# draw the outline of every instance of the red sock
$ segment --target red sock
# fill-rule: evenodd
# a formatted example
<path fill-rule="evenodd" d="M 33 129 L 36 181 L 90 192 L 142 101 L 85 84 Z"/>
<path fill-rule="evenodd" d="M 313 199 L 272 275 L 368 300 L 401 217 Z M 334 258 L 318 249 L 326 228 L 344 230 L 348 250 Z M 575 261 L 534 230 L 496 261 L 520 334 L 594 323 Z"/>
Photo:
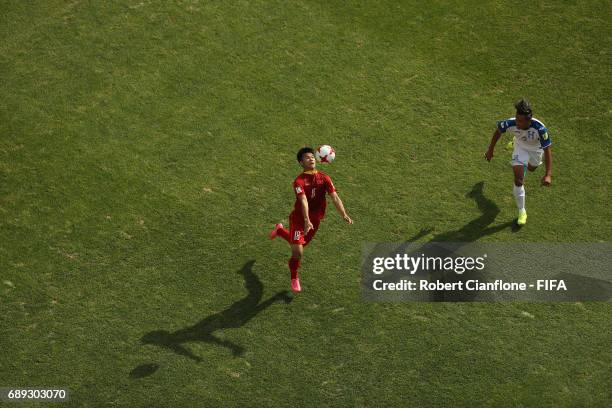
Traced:
<path fill-rule="evenodd" d="M 277 231 L 277 235 L 279 236 L 288 242 L 290 241 L 290 235 L 289 231 L 285 228 L 279 228 Z"/>
<path fill-rule="evenodd" d="M 291 257 L 293 258 L 290 258 L 288 263 L 290 271 L 291 271 L 291 279 L 295 279 L 298 278 L 298 270 L 301 264 L 300 259 L 295 258 Z"/>

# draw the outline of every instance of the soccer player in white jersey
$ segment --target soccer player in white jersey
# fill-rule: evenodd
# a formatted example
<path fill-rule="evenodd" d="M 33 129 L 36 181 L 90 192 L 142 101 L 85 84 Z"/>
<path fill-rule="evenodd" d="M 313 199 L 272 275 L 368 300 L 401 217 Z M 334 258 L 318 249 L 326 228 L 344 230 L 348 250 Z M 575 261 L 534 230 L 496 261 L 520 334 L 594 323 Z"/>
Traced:
<path fill-rule="evenodd" d="M 522 99 L 515 103 L 516 116 L 506 120 L 499 121 L 485 155 L 486 161 L 491 161 L 496 143 L 504 133 L 508 132 L 514 136 L 514 146 L 512 156 L 512 165 L 514 176 L 514 195 L 519 212 L 517 222 L 518 226 L 526 224 L 527 216 L 525 205 L 525 198 L 524 177 L 527 170 L 533 172 L 542 162 L 544 156 L 545 168 L 545 174 L 540 181 L 542 186 L 550 186 L 552 181 L 552 156 L 551 141 L 547 129 L 543 123 L 532 116 L 532 109 L 528 100 Z"/>

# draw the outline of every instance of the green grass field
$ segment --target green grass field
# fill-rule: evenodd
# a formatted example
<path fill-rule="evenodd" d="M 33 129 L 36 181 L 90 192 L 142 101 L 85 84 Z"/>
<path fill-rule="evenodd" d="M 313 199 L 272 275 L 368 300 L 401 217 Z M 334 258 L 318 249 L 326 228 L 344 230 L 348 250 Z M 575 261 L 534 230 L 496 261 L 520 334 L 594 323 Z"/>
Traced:
<path fill-rule="evenodd" d="M 419 241 L 447 239 L 526 242 L 609 242 L 612 230 L 610 199 L 612 88 L 612 12 L 608 1 L 505 2 L 277 1 L 95 1 L 1 1 L 0 100 L 0 387 L 53 386 L 70 388 L 70 407 L 309 406 L 494 407 L 611 407 L 612 309 L 609 303 L 370 303 L 362 301 L 359 287 L 361 250 L 363 242 L 399 242 L 419 234 Z M 275 221 L 286 220 L 293 203 L 291 183 L 300 170 L 294 155 L 301 146 L 329 143 L 337 150 L 336 162 L 326 167 L 356 224 L 348 227 L 331 207 L 319 233 L 306 252 L 301 271 L 303 293 L 289 296 L 288 245 L 266 238 Z M 526 178 L 529 224 L 519 231 L 503 227 L 516 217 L 508 155 L 503 138 L 491 164 L 482 159 L 497 120 L 513 116 L 513 101 L 523 95 L 532 101 L 536 116 L 548 126 L 554 148 L 553 187 L 539 188 L 542 169 Z M 483 215 L 468 193 L 482 181 L 482 193 L 500 212 L 484 225 L 471 222 Z M 495 234 L 480 234 L 484 227 L 501 226 Z"/>

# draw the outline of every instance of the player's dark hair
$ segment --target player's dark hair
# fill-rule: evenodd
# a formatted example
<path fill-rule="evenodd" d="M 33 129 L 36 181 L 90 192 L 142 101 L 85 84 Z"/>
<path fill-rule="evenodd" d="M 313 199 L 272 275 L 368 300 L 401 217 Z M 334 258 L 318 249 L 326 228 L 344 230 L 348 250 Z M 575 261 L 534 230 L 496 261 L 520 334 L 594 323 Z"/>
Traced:
<path fill-rule="evenodd" d="M 313 154 L 315 153 L 313 148 L 309 147 L 304 147 L 300 149 L 297 154 L 297 161 L 301 163 L 303 155 L 307 153 L 311 153 Z"/>
<path fill-rule="evenodd" d="M 520 99 L 515 103 L 516 113 L 518 115 L 522 115 L 526 116 L 529 118 L 533 117 L 532 116 L 532 110 L 531 105 L 528 100 L 524 99 Z"/>

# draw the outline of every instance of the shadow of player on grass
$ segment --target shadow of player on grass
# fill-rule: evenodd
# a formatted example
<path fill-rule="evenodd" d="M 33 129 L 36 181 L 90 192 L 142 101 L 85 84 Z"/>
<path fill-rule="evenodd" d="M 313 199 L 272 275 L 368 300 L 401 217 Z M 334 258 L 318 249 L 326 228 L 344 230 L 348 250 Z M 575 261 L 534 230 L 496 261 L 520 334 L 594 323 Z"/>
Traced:
<path fill-rule="evenodd" d="M 500 209 L 494 201 L 486 197 L 483 192 L 484 186 L 484 182 L 482 181 L 475 184 L 472 188 L 466 195 L 466 197 L 474 199 L 481 215 L 458 229 L 433 235 L 428 241 L 428 243 L 439 242 L 447 242 L 466 243 L 473 242 L 481 238 L 498 232 L 510 227 L 513 232 L 517 232 L 521 228 L 516 224 L 516 220 L 506 222 L 497 226 L 489 227 L 500 213 Z M 429 234 L 433 229 L 427 228 L 421 230 L 398 247 L 398 251 L 403 251 L 411 244 Z"/>
<path fill-rule="evenodd" d="M 515 221 L 509 221 L 499 225 L 491 226 L 501 211 L 495 202 L 484 195 L 484 182 L 482 181 L 473 185 L 466 197 L 474 199 L 481 215 L 464 225 L 458 229 L 432 235 L 424 244 L 417 244 L 416 241 L 430 235 L 432 228 L 424 228 L 402 243 L 386 256 L 405 253 L 415 256 L 419 254 L 421 245 L 428 245 L 428 255 L 442 258 L 455 256 L 461 248 L 481 238 L 508 228 L 515 232 L 520 229 Z M 431 278 L 449 282 L 470 279 L 486 280 L 484 276 L 476 271 L 469 272 L 462 275 L 454 273 L 448 273 L 444 271 L 433 270 L 429 273 Z M 432 291 L 430 301 L 472 301 L 474 296 L 470 293 L 456 293 L 441 291 Z M 388 282 L 397 282 L 404 278 L 403 271 L 388 272 Z M 380 250 L 387 252 L 385 244 L 381 244 L 380 249 L 374 248 L 369 256 L 382 256 Z M 364 283 L 365 287 L 371 288 L 373 280 L 378 278 L 374 275 L 367 274 L 368 277 Z M 446 245 L 442 243 L 452 243 L 452 245 Z M 415 243 L 419 248 L 414 248 Z"/>
<path fill-rule="evenodd" d="M 435 235 L 431 240 L 433 242 L 473 242 L 481 238 L 495 233 L 510 227 L 514 233 L 521 228 L 516 224 L 516 220 L 506 222 L 497 226 L 489 227 L 500 213 L 500 209 L 494 201 L 488 198 L 483 194 L 484 182 L 482 181 L 475 184 L 472 188 L 466 195 L 466 197 L 474 199 L 481 215 L 468 223 L 459 229 Z"/>
<path fill-rule="evenodd" d="M 247 323 L 259 313 L 276 302 L 281 301 L 288 303 L 294 299 L 285 291 L 281 291 L 261 303 L 263 293 L 263 285 L 257 276 L 253 273 L 252 268 L 255 261 L 248 261 L 238 273 L 243 276 L 248 293 L 246 297 L 233 303 L 229 308 L 206 317 L 196 324 L 173 332 L 158 330 L 147 333 L 141 339 L 142 343 L 166 348 L 200 363 L 203 359 L 190 351 L 184 344 L 191 342 L 204 342 L 229 349 L 234 356 L 241 356 L 245 351 L 243 347 L 228 340 L 222 339 L 214 335 L 214 331 L 230 328 L 238 328 Z"/>
<path fill-rule="evenodd" d="M 442 258 L 455 256 L 461 248 L 481 238 L 498 232 L 507 228 L 511 228 L 512 232 L 516 232 L 520 229 L 515 220 L 506 222 L 495 226 L 491 226 L 501 211 L 495 202 L 483 195 L 484 181 L 475 184 L 465 197 L 474 199 L 481 215 L 458 229 L 434 235 L 428 243 L 453 243 L 452 249 L 443 245 L 433 248 L 430 254 Z M 487 281 L 486 275 L 478 270 L 474 270 L 460 274 L 439 270 L 431 272 L 431 278 L 450 283 L 475 279 L 481 281 Z M 474 301 L 477 294 L 473 292 L 455 291 L 432 291 L 430 295 L 430 301 Z M 410 244 L 408 240 L 405 245 Z"/>

